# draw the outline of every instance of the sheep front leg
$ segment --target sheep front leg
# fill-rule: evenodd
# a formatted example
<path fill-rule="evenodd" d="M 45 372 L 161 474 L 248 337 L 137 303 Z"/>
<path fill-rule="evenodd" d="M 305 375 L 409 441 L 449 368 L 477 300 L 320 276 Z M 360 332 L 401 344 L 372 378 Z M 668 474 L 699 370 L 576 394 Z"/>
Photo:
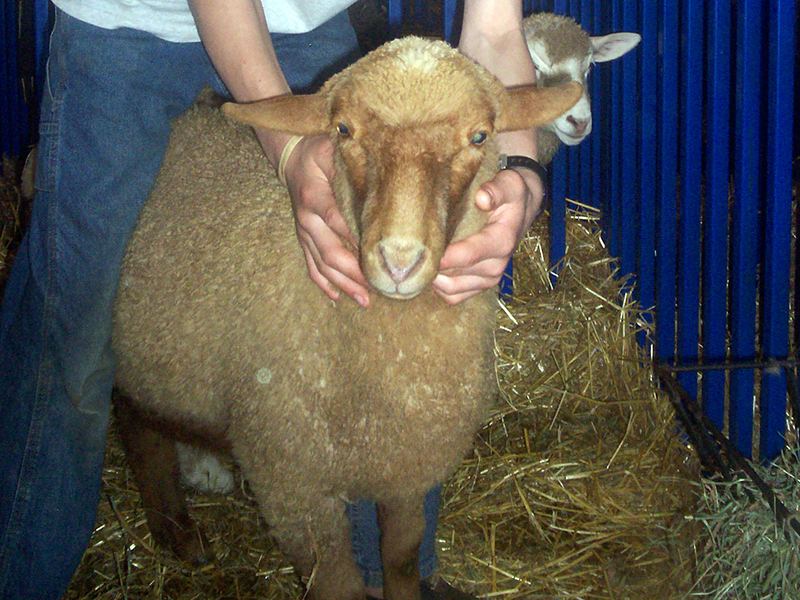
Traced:
<path fill-rule="evenodd" d="M 378 523 L 381 534 L 381 555 L 383 567 L 384 594 L 385 600 L 420 600 L 420 581 L 418 563 L 419 548 L 422 540 L 425 524 L 422 497 L 411 500 L 397 500 L 378 504 Z"/>
<path fill-rule="evenodd" d="M 364 583 L 356 565 L 352 550 L 350 534 L 350 524 L 345 514 L 344 502 L 340 498 L 326 497 L 324 491 L 278 489 L 275 485 L 270 491 L 261 486 L 258 473 L 253 473 L 253 477 L 249 479 L 258 499 L 265 518 L 269 524 L 271 533 L 286 556 L 293 565 L 307 587 L 306 600 L 364 600 L 366 596 Z"/>
<path fill-rule="evenodd" d="M 189 515 L 180 481 L 180 475 L 174 440 L 166 436 L 125 397 L 115 394 L 114 406 L 127 461 L 134 475 L 145 509 L 148 526 L 157 542 L 168 547 L 181 559 L 195 566 L 203 566 L 213 560 L 213 553 L 204 534 Z"/>

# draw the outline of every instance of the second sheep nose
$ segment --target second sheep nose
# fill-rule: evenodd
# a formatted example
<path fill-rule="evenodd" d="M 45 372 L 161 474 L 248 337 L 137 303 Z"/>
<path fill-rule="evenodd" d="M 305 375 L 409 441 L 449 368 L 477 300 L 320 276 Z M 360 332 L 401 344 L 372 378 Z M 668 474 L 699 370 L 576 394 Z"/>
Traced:
<path fill-rule="evenodd" d="M 407 279 L 418 267 L 422 263 L 425 256 L 425 249 L 423 245 L 418 243 L 384 241 L 379 244 L 379 250 L 382 260 L 383 266 L 394 282 L 398 284 Z"/>
<path fill-rule="evenodd" d="M 585 131 L 589 123 L 589 119 L 577 119 L 571 116 L 567 116 L 567 121 L 574 127 L 575 135 L 578 136 L 582 135 Z"/>

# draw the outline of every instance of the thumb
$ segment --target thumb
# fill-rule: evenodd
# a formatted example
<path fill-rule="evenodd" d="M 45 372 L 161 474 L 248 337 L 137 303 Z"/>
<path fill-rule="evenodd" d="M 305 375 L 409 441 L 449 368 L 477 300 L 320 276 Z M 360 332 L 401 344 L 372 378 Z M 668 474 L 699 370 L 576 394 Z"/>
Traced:
<path fill-rule="evenodd" d="M 483 184 L 476 193 L 475 198 L 475 203 L 478 209 L 484 212 L 491 212 L 497 208 L 501 203 L 500 193 L 498 187 L 491 181 Z"/>

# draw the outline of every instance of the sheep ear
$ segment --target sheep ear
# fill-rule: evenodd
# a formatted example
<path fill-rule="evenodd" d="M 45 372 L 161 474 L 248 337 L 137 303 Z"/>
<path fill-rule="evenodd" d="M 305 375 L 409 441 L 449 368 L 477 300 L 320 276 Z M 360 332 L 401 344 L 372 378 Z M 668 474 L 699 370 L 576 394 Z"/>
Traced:
<path fill-rule="evenodd" d="M 597 37 L 592 37 L 591 42 L 594 50 L 592 58 L 593 62 L 606 62 L 622 56 L 634 48 L 641 40 L 641 35 L 634 33 L 621 32 Z"/>
<path fill-rule="evenodd" d="M 327 132 L 329 128 L 327 112 L 327 95 L 319 93 L 310 95 L 286 95 L 246 104 L 226 103 L 222 105 L 222 112 L 235 120 L 255 127 L 297 135 L 319 135 Z"/>
<path fill-rule="evenodd" d="M 557 87 L 549 88 L 541 88 L 530 86 L 509 89 L 502 102 L 501 112 L 496 123 L 497 131 L 511 131 L 536 127 L 549 123 L 576 104 L 583 94 L 583 88 L 579 83 L 572 81 Z"/>

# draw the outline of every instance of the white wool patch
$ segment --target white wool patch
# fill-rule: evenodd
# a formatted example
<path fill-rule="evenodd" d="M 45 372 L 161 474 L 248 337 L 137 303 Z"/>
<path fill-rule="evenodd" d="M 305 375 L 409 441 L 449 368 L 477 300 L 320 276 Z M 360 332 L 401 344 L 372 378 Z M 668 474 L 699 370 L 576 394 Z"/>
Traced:
<path fill-rule="evenodd" d="M 545 44 L 539 40 L 536 40 L 529 44 L 529 49 L 536 68 L 544 72 L 549 72 L 552 65 L 552 61 L 549 55 L 549 53 Z"/>
<path fill-rule="evenodd" d="M 176 447 L 179 465 L 183 481 L 194 489 L 205 492 L 228 493 L 234 489 L 234 478 L 232 473 L 226 468 L 215 454 L 204 449 L 181 443 L 176 443 Z"/>
<path fill-rule="evenodd" d="M 591 63 L 589 62 L 588 58 L 579 58 L 575 57 L 561 62 L 559 70 L 567 72 L 573 80 L 580 82 L 584 80 L 584 77 Z"/>
<path fill-rule="evenodd" d="M 402 70 L 414 70 L 423 73 L 429 73 L 433 71 L 438 67 L 439 60 L 445 56 L 438 48 L 429 46 L 421 47 L 409 45 L 399 51 L 395 56 L 395 60 L 399 63 Z"/>
<path fill-rule="evenodd" d="M 267 367 L 263 367 L 257 371 L 256 376 L 256 380 L 261 384 L 269 384 L 272 379 L 272 375 L 271 370 Z"/>

